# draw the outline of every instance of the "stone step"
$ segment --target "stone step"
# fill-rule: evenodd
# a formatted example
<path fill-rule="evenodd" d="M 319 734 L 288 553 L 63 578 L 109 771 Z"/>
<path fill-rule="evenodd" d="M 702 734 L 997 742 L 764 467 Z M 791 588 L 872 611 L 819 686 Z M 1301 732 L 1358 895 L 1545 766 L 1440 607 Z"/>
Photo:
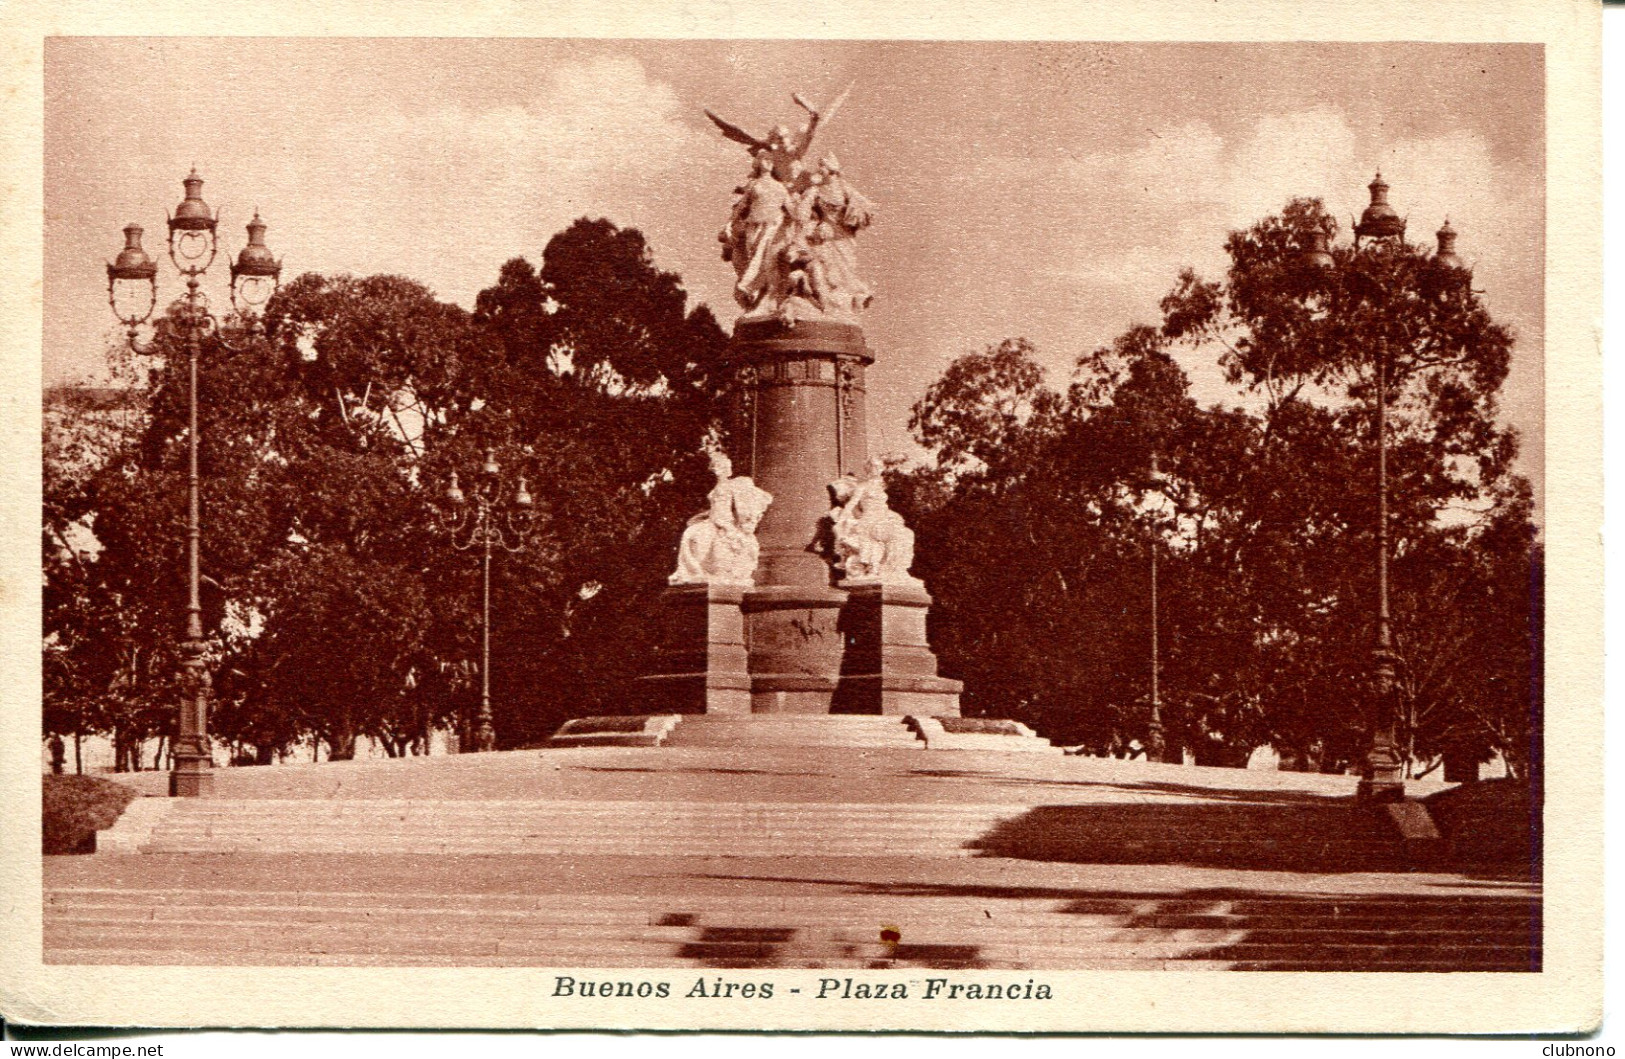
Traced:
<path fill-rule="evenodd" d="M 692 727 L 813 728 L 839 729 L 853 731 L 887 731 L 906 728 L 908 720 L 904 716 L 854 713 L 830 714 L 753 712 L 755 713 L 699 713 L 679 715 L 679 724 Z"/>
<path fill-rule="evenodd" d="M 209 889 L 54 888 L 46 891 L 46 906 L 52 910 L 149 908 L 151 912 L 225 907 L 327 910 L 476 917 L 496 914 L 543 915 L 558 921 L 611 922 L 635 915 L 688 916 L 722 915 L 734 920 L 778 921 L 790 906 L 802 921 L 846 923 L 859 919 L 902 915 L 927 921 L 990 920 L 1012 925 L 1050 923 L 1058 913 L 1069 919 L 1132 917 L 1146 925 L 1165 927 L 1223 922 L 1320 923 L 1328 918 L 1345 925 L 1404 923 L 1408 927 L 1440 928 L 1505 920 L 1530 922 L 1539 917 L 1534 896 L 1493 899 L 1461 897 L 1448 909 L 1418 912 L 1415 901 L 1403 895 L 1313 899 L 1297 894 L 1193 901 L 1176 897 L 1074 898 L 945 897 L 844 894 L 838 896 L 798 895 L 792 898 L 757 895 L 512 894 L 374 891 L 300 891 Z"/>
<path fill-rule="evenodd" d="M 1359 963 L 1302 961 L 1297 963 L 1196 959 L 1165 960 L 1147 959 L 1079 959 L 1075 953 L 1041 956 L 1015 963 L 1003 963 L 985 958 L 978 962 L 977 970 L 1076 971 L 1236 971 L 1420 972 L 1425 973 L 1526 971 L 1539 968 L 1502 961 L 1471 962 L 1371 961 Z M 892 962 L 833 957 L 814 964 L 764 960 L 697 963 L 689 958 L 653 955 L 645 952 L 605 950 L 586 957 L 594 969 L 645 968 L 686 972 L 685 978 L 672 979 L 675 988 L 691 988 L 692 974 L 699 966 L 711 970 L 783 967 L 880 970 L 903 969 L 908 965 Z M 208 950 L 66 949 L 51 949 L 44 962 L 48 964 L 234 966 L 244 962 L 234 954 Z M 404 954 L 383 955 L 364 953 L 331 955 L 311 954 L 268 954 L 256 958 L 257 965 L 328 967 L 444 967 L 444 957 Z M 459 955 L 458 967 L 531 967 L 548 965 L 531 957 L 511 955 Z"/>
<path fill-rule="evenodd" d="M 1455 930 L 1429 931 L 1324 927 L 1295 930 L 1253 927 L 1241 924 L 1199 928 L 1152 928 L 1126 921 L 1102 924 L 1052 923 L 1025 925 L 895 923 L 909 946 L 971 944 L 986 947 L 1044 948 L 1169 942 L 1184 945 L 1223 945 L 1228 949 L 1289 949 L 1294 953 L 1336 948 L 1416 948 L 1449 953 L 1503 952 L 1516 948 L 1528 951 L 1534 940 L 1529 930 L 1504 929 L 1494 932 Z M 457 938 L 471 944 L 497 940 L 505 943 L 578 941 L 592 943 L 622 940 L 661 944 L 686 944 L 692 941 L 759 943 L 764 936 L 816 938 L 843 945 L 879 945 L 877 923 L 818 923 L 795 919 L 795 927 L 764 925 L 667 925 L 660 922 L 562 923 L 516 919 L 456 921 Z M 397 939 L 436 936 L 445 932 L 445 919 L 422 922 L 391 915 L 352 916 L 242 915 L 197 914 L 136 921 L 112 916 L 51 916 L 46 927 L 54 942 L 94 944 L 122 940 L 133 934 L 160 937 L 175 934 L 178 925 L 207 929 L 219 939 L 245 932 L 297 934 L 304 927 L 320 927 L 322 939 L 385 936 Z"/>
<path fill-rule="evenodd" d="M 385 854 L 422 854 L 452 856 L 517 854 L 561 856 L 588 855 L 656 856 L 668 853 L 688 856 L 757 858 L 772 855 L 775 850 L 771 843 L 745 848 L 722 843 L 712 846 L 692 844 L 676 849 L 665 846 L 606 845 L 587 849 L 546 843 L 513 844 L 497 850 L 474 843 L 440 843 L 418 840 L 387 844 L 376 841 L 350 844 L 344 843 L 249 841 L 230 840 L 156 841 L 140 848 L 144 854 L 206 854 L 283 853 L 352 855 Z M 823 856 L 830 859 L 869 858 L 881 855 L 944 859 L 977 857 L 976 851 L 956 846 L 911 845 L 820 847 L 816 844 L 778 849 L 787 856 Z"/>
<path fill-rule="evenodd" d="M 222 906 L 410 911 L 450 915 L 482 915 L 492 912 L 539 913 L 555 916 L 616 918 L 644 913 L 775 917 L 792 905 L 798 916 L 850 921 L 856 915 L 907 910 L 914 916 L 936 919 L 961 915 L 983 920 L 995 908 L 1002 920 L 1036 922 L 1064 912 L 1068 917 L 1119 915 L 1165 919 L 1192 918 L 1249 920 L 1258 917 L 1335 918 L 1337 922 L 1403 918 L 1416 923 L 1445 925 L 1497 915 L 1529 918 L 1539 910 L 1533 895 L 1491 899 L 1464 897 L 1448 902 L 1452 908 L 1438 911 L 1438 899 L 1428 902 L 1433 912 L 1417 912 L 1415 899 L 1401 894 L 1318 899 L 1294 893 L 1233 899 L 1195 900 L 1172 897 L 1070 898 L 890 896 L 861 894 L 776 896 L 727 894 L 711 895 L 544 893 L 503 894 L 430 892 L 195 889 L 54 888 L 46 892 L 47 907 Z"/>
<path fill-rule="evenodd" d="M 727 733 L 688 734 L 679 738 L 675 733 L 668 738 L 667 746 L 686 748 L 718 748 L 748 746 L 761 748 L 778 747 L 805 747 L 862 750 L 911 749 L 922 751 L 926 749 L 923 743 L 912 744 L 880 739 L 800 738 L 792 733 L 770 736 L 759 736 L 744 744 Z"/>
<path fill-rule="evenodd" d="M 682 715 L 661 742 L 663 746 L 673 748 L 788 747 L 850 748 L 856 750 L 925 749 L 926 745 L 901 717 L 867 715 L 719 714 Z"/>
<path fill-rule="evenodd" d="M 1169 819 L 1168 807 L 1190 804 L 1178 795 L 1102 792 L 1098 798 L 1079 797 L 1062 803 L 1032 804 L 1017 801 L 982 803 L 917 801 L 888 803 L 772 801 L 742 802 L 677 801 L 667 802 L 500 799 L 263 798 L 182 800 L 142 799 L 138 802 L 166 814 L 178 812 L 200 816 L 289 813 L 304 815 L 383 816 L 436 816 L 452 814 L 481 814 L 496 811 L 597 817 L 618 812 L 645 818 L 688 815 L 708 817 L 779 815 L 795 818 L 812 814 L 822 818 L 841 813 L 886 817 L 904 815 L 1029 815 L 1074 827 L 1101 811 L 1138 826 L 1151 821 L 1178 826 L 1178 818 Z M 1323 798 L 1322 804 L 1281 806 L 1264 802 L 1202 807 L 1201 827 L 1291 829 L 1295 834 L 1308 825 L 1337 834 L 1352 830 L 1388 834 L 1379 817 L 1344 801 Z M 1085 796 L 1094 792 L 1080 786 L 1075 793 Z"/>
<path fill-rule="evenodd" d="M 283 813 L 303 815 L 383 816 L 402 814 L 417 817 L 498 812 L 531 812 L 550 815 L 599 818 L 608 813 L 619 812 L 644 818 L 683 816 L 708 817 L 778 815 L 794 819 L 812 814 L 822 819 L 840 813 L 878 817 L 960 815 L 1018 815 L 1032 808 L 1019 803 L 967 804 L 924 802 L 919 803 L 767 802 L 741 803 L 685 802 L 656 803 L 608 801 L 460 799 L 443 801 L 363 799 L 219 799 L 170 801 L 157 799 L 167 807 L 168 815 L 183 814 L 201 817 Z"/>
<path fill-rule="evenodd" d="M 668 969 L 687 973 L 679 985 L 672 979 L 676 992 L 692 987 L 692 973 L 698 969 L 717 970 L 768 967 L 796 967 L 830 969 L 906 969 L 907 963 L 835 956 L 812 963 L 746 959 L 697 961 L 686 957 L 650 953 L 646 951 L 606 949 L 589 954 L 575 962 L 563 958 L 550 962 L 523 955 L 458 954 L 457 967 L 505 967 L 572 966 L 600 969 L 635 968 Z M 209 950 L 88 949 L 52 948 L 44 962 L 48 964 L 234 966 L 243 961 L 232 954 Z M 1071 954 L 1062 957 L 1007 963 L 983 958 L 975 970 L 1060 970 L 1143 971 L 1147 970 L 1218 971 L 1233 969 L 1233 961 L 1178 960 L 1079 960 Z M 397 967 L 444 967 L 446 957 L 416 954 L 378 954 L 256 953 L 256 966 Z M 1371 970 L 1410 970 L 1404 966 L 1382 966 Z M 574 975 L 579 978 L 592 977 L 590 971 Z M 1506 969 L 1498 965 L 1481 968 L 1487 970 Z"/>
<path fill-rule="evenodd" d="M 1525 920 L 1480 920 L 1469 926 L 1370 921 L 1345 926 L 1322 921 L 1291 924 L 1270 919 L 1144 922 L 1136 917 L 1055 917 L 1043 921 L 1016 923 L 1003 916 L 982 923 L 968 917 L 958 922 L 927 921 L 892 910 L 878 914 L 843 918 L 794 915 L 796 930 L 832 932 L 855 942 L 874 940 L 879 923 L 895 926 L 910 943 L 976 939 L 1028 943 L 1122 935 L 1127 930 L 1178 934 L 1182 939 L 1223 938 L 1244 934 L 1251 940 L 1281 944 L 1339 940 L 1378 944 L 1402 935 L 1465 949 L 1532 945 L 1540 927 Z M 318 911 L 307 908 L 232 909 L 214 906 L 207 908 L 174 908 L 131 914 L 129 910 L 53 912 L 48 921 L 55 926 L 81 926 L 103 931 L 138 929 L 173 930 L 176 924 L 266 926 L 285 924 L 312 925 L 391 921 L 391 930 L 425 929 L 434 932 L 453 925 L 458 932 L 597 937 L 635 930 L 643 933 L 678 932 L 714 922 L 704 930 L 780 930 L 788 920 L 784 912 L 775 918 L 700 917 L 681 914 L 652 915 L 636 920 L 624 918 L 563 918 L 510 915 L 462 916 L 424 912 L 415 916 L 399 910 Z"/>
<path fill-rule="evenodd" d="M 856 751 L 867 750 L 910 750 L 923 751 L 925 746 L 910 736 L 900 735 L 896 738 L 865 737 L 861 738 L 804 734 L 796 732 L 770 732 L 753 734 L 748 741 L 740 739 L 735 733 L 727 731 L 686 732 L 674 731 L 667 739 L 665 745 L 672 748 L 702 749 L 746 746 L 759 748 L 782 747 L 848 749 Z"/>
<path fill-rule="evenodd" d="M 240 853 L 510 855 L 578 856 L 689 856 L 731 858 L 756 858 L 778 856 L 837 858 L 895 856 L 981 858 L 989 855 L 975 845 L 973 836 L 878 836 L 842 839 L 814 834 L 797 837 L 767 834 L 758 836 L 644 835 L 461 836 L 362 834 L 347 836 L 285 833 L 217 836 L 160 834 L 138 848 L 145 853 Z M 1259 859 L 1258 845 L 1238 843 L 1232 847 L 1179 845 L 1108 850 L 1066 858 L 1073 863 L 1153 864 L 1201 862 L 1251 863 Z M 1373 870 L 1404 868 L 1404 859 L 1386 847 L 1350 848 L 1311 855 L 1285 851 L 1270 861 L 1271 865 L 1316 864 L 1329 860 Z"/>
<path fill-rule="evenodd" d="M 1033 806 L 1016 803 L 968 805 L 933 803 L 891 804 L 828 803 L 667 803 L 469 800 L 402 802 L 360 799 L 343 801 L 320 799 L 223 799 L 204 802 L 166 803 L 157 807 L 162 821 L 239 819 L 360 822 L 364 821 L 513 820 L 560 821 L 620 818 L 653 821 L 825 823 L 833 820 L 892 821 L 902 820 L 973 819 L 1020 820 L 1029 827 L 1068 836 L 1094 830 L 1140 830 L 1145 837 L 1174 837 L 1165 818 L 1159 831 L 1143 830 L 1156 808 L 1112 804 L 1108 809 L 1087 804 Z M 1386 838 L 1392 833 L 1360 810 L 1335 804 L 1325 807 L 1260 809 L 1248 812 L 1206 814 L 1200 821 L 1200 835 L 1231 834 L 1262 837 L 1319 838 Z"/>
<path fill-rule="evenodd" d="M 654 945 L 696 944 L 765 947 L 798 942 L 872 947 L 878 953 L 890 950 L 874 928 L 759 927 L 694 925 L 666 926 L 641 924 L 550 926 L 483 923 L 484 930 L 462 922 L 454 932 L 437 929 L 434 924 L 418 924 L 411 930 L 382 916 L 288 925 L 276 920 L 197 919 L 187 926 L 208 929 L 212 941 L 237 943 L 249 940 L 266 947 L 363 944 L 413 946 L 435 939 L 472 949 L 490 946 L 523 947 L 621 942 Z M 1246 929 L 1177 931 L 1097 928 L 1040 936 L 1010 938 L 996 931 L 943 930 L 907 934 L 903 940 L 912 952 L 926 947 L 1066 948 L 1083 946 L 1098 954 L 1130 950 L 1174 957 L 1195 947 L 1224 947 L 1227 953 L 1255 956 L 1348 954 L 1373 949 L 1392 954 L 1441 953 L 1472 949 L 1504 949 L 1512 939 L 1497 938 L 1468 943 L 1455 936 L 1409 935 L 1397 938 L 1391 933 L 1298 932 L 1261 937 Z M 171 921 L 94 922 L 52 919 L 46 922 L 47 939 L 87 947 L 101 940 L 115 941 L 139 935 L 157 944 L 192 944 L 195 940 Z M 1516 939 L 1527 948 L 1528 938 Z"/>
<path fill-rule="evenodd" d="M 885 960 L 919 966 L 977 966 L 987 961 L 1014 966 L 1037 958 L 1073 956 L 1075 961 L 1095 960 L 1216 958 L 1256 962 L 1369 963 L 1450 962 L 1528 966 L 1528 946 L 1513 951 L 1483 947 L 1471 953 L 1452 943 L 1427 940 L 1401 942 L 1256 942 L 1230 934 L 1207 938 L 1111 936 L 1018 943 L 988 939 L 983 945 L 968 937 L 890 945 L 786 928 L 776 931 L 704 930 L 656 935 L 646 933 L 569 936 L 407 932 L 392 932 L 386 924 L 325 925 L 308 933 L 272 924 L 257 926 L 207 924 L 212 945 L 262 957 L 280 953 L 363 953 L 371 955 L 406 954 L 415 956 L 512 955 L 565 965 L 597 960 L 611 950 L 678 956 L 695 962 L 804 960 L 821 955 L 844 956 L 866 963 Z M 109 928 L 99 924 L 88 928 L 47 925 L 46 945 L 54 949 L 91 949 L 110 943 L 116 948 L 181 949 L 198 945 L 195 935 L 161 924 L 161 929 Z"/>

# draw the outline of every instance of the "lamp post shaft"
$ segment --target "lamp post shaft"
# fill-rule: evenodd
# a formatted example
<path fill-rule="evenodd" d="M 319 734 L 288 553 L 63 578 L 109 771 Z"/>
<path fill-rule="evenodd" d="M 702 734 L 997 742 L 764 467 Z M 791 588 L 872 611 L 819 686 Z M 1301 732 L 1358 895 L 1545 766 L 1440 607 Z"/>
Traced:
<path fill-rule="evenodd" d="M 188 357 L 188 591 L 186 636 L 188 640 L 197 641 L 202 639 L 200 587 L 200 551 L 201 529 L 200 502 L 198 381 L 201 340 L 198 314 L 200 310 L 197 279 L 193 278 L 188 283 L 187 347 Z"/>
<path fill-rule="evenodd" d="M 1160 708 L 1160 662 L 1158 576 L 1158 558 L 1156 542 L 1153 538 L 1150 549 L 1150 592 L 1151 686 L 1151 713 L 1148 742 L 1148 758 L 1152 761 L 1164 761 L 1166 753 L 1166 743 Z"/>
<path fill-rule="evenodd" d="M 187 603 L 185 639 L 181 647 L 183 692 L 173 750 L 170 780 L 170 796 L 209 796 L 213 790 L 212 758 L 208 747 L 207 726 L 210 686 L 204 653 L 200 590 L 200 556 L 201 522 L 200 506 L 198 379 L 202 328 L 200 294 L 195 275 L 188 280 L 186 321 L 188 366 L 188 410 Z"/>
<path fill-rule="evenodd" d="M 1160 534 L 1153 532 L 1149 548 L 1150 586 L 1151 709 L 1146 749 L 1148 760 L 1155 762 L 1183 763 L 1182 750 L 1177 758 L 1169 752 L 1161 711 L 1160 690 L 1160 619 L 1159 596 L 1159 547 Z M 1153 483 L 1160 491 L 1162 487 L 1158 452 L 1154 449 L 1151 455 L 1151 474 Z"/>
<path fill-rule="evenodd" d="M 1391 620 L 1389 600 L 1389 575 L 1388 571 L 1389 533 L 1386 446 L 1387 425 L 1387 348 L 1385 339 L 1379 343 L 1377 362 L 1377 398 L 1376 421 L 1378 468 L 1378 545 L 1379 601 L 1378 646 L 1381 651 L 1391 650 Z"/>
<path fill-rule="evenodd" d="M 481 695 L 475 739 L 478 752 L 488 752 L 495 749 L 495 736 L 490 696 L 490 661 L 491 589 L 492 527 L 486 522 L 490 515 L 482 509 L 480 520 L 483 542 L 482 569 L 481 647 Z"/>
<path fill-rule="evenodd" d="M 1404 800 L 1403 764 L 1395 731 L 1397 713 L 1395 699 L 1397 691 L 1396 660 L 1393 648 L 1389 591 L 1389 531 L 1386 445 L 1389 355 L 1387 338 L 1379 338 L 1376 354 L 1377 406 L 1375 420 L 1377 459 L 1378 522 L 1377 529 L 1378 565 L 1378 610 L 1375 648 L 1373 652 L 1373 688 L 1375 700 L 1372 721 L 1372 736 L 1357 793 L 1359 800 L 1378 803 Z"/>

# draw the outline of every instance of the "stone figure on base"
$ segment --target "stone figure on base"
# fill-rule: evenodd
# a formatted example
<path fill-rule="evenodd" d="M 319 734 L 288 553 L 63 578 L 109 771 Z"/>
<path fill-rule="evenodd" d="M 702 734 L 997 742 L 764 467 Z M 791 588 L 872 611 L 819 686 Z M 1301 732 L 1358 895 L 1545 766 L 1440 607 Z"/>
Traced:
<path fill-rule="evenodd" d="M 851 315 L 869 306 L 873 297 L 872 290 L 858 274 L 855 236 L 872 222 L 874 204 L 850 186 L 841 174 L 839 161 L 831 153 L 821 160 L 805 193 L 811 204 L 811 230 L 808 237 L 818 264 L 821 304 L 825 311 Z"/>
<path fill-rule="evenodd" d="M 722 452 L 713 452 L 710 464 L 718 482 L 708 496 L 708 509 L 692 517 L 680 540 L 677 568 L 668 579 L 672 585 L 702 583 L 752 585 L 759 554 L 759 545 L 755 536 L 756 528 L 773 498 L 770 494 L 756 486 L 749 476 L 734 477 L 731 460 Z"/>
<path fill-rule="evenodd" d="M 831 512 L 834 552 L 837 565 L 844 573 L 844 583 L 921 584 L 909 572 L 914 556 L 914 532 L 908 528 L 899 514 L 891 510 L 883 479 L 884 462 L 877 458 L 868 461 L 864 480 L 847 474 L 829 486 L 836 505 Z"/>
<path fill-rule="evenodd" d="M 770 293 L 784 286 L 778 258 L 782 249 L 781 234 L 787 223 L 791 198 L 784 184 L 774 176 L 766 152 L 758 152 L 754 157 L 752 176 L 736 189 L 735 200 L 728 225 L 717 236 L 723 245 L 722 258 L 734 264 L 737 277 L 735 296 L 742 309 L 752 310 Z"/>

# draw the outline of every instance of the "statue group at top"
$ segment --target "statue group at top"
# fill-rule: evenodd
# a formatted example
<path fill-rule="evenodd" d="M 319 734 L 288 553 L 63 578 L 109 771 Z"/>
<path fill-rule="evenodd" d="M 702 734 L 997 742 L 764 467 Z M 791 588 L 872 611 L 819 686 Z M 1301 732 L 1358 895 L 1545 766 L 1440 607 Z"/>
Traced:
<path fill-rule="evenodd" d="M 706 109 L 706 114 L 727 137 L 748 147 L 753 161 L 748 181 L 737 187 L 729 221 L 719 234 L 723 259 L 732 263 L 736 272 L 735 296 L 747 320 L 777 319 L 792 327 L 798 319 L 819 318 L 855 324 L 857 311 L 869 306 L 873 293 L 858 275 L 854 237 L 872 222 L 873 205 L 846 182 L 836 156 L 827 153 L 813 167 L 804 162 L 820 123 L 830 121 L 850 90 L 845 90 L 821 113 L 796 93 L 791 97 L 810 117 L 797 133 L 780 124 L 765 138 L 757 138 Z"/>
<path fill-rule="evenodd" d="M 826 155 L 811 169 L 804 162 L 820 124 L 829 121 L 849 93 L 849 87 L 821 113 L 796 94 L 791 97 L 810 117 L 795 134 L 782 124 L 761 140 L 707 110 L 706 115 L 730 138 L 750 148 L 753 169 L 747 182 L 737 188 L 729 222 L 719 235 L 723 258 L 733 264 L 737 275 L 735 293 L 745 321 L 776 320 L 793 327 L 799 319 L 856 323 L 856 313 L 869 305 L 873 294 L 857 273 L 855 238 L 871 221 L 873 205 L 846 183 L 834 155 Z M 825 521 L 827 556 L 842 585 L 920 585 L 911 574 L 915 535 L 889 506 L 881 459 L 870 459 L 862 477 L 846 473 L 828 487 L 833 504 Z M 774 497 L 745 475 L 734 476 L 732 462 L 719 450 L 709 453 L 715 483 L 704 510 L 691 518 L 680 539 L 677 569 L 668 577 L 671 584 L 753 585 L 760 549 L 755 532 Z"/>

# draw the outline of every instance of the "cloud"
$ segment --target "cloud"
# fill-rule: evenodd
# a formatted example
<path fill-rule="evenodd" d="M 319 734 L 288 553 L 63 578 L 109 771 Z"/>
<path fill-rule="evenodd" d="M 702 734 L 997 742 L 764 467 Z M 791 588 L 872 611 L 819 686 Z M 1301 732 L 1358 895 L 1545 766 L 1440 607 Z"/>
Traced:
<path fill-rule="evenodd" d="M 1259 117 L 1245 138 L 1231 142 L 1200 120 L 1165 130 L 1150 130 L 1137 146 L 1123 153 L 1085 155 L 1062 167 L 1062 177 L 1090 207 L 1076 222 L 1089 234 L 1084 250 L 1059 263 L 1060 269 L 1087 283 L 1142 290 L 1170 284 L 1180 268 L 1189 265 L 1210 272 L 1223 267 L 1222 235 L 1279 209 L 1289 198 L 1345 183 L 1349 173 L 1357 171 L 1354 133 L 1338 112 L 1320 109 Z"/>
<path fill-rule="evenodd" d="M 1169 129 L 1149 130 L 1132 149 L 1115 154 L 1091 153 L 1067 160 L 1058 169 L 1060 188 L 1054 199 L 1068 215 L 1058 227 L 1070 236 L 1049 248 L 1051 281 L 1092 292 L 1078 312 L 1097 318 L 1110 306 L 1117 330 L 1129 319 L 1156 320 L 1156 301 L 1184 266 L 1216 279 L 1226 266 L 1222 245 L 1225 234 L 1281 209 L 1294 196 L 1321 196 L 1345 229 L 1369 199 L 1365 186 L 1378 166 L 1392 187 L 1391 200 L 1411 221 L 1410 238 L 1425 245 L 1447 215 L 1460 233 L 1464 255 L 1478 262 L 1477 277 L 1494 314 L 1512 324 L 1532 351 L 1538 351 L 1541 332 L 1541 190 L 1499 166 L 1489 143 L 1479 134 L 1460 130 L 1436 138 L 1391 140 L 1376 148 L 1365 143 L 1341 111 L 1319 108 L 1258 117 L 1244 133 L 1226 138 L 1205 122 L 1192 122 Z M 1211 400 L 1225 389 L 1217 371 L 1197 380 Z M 1521 371 L 1539 371 L 1527 357 Z"/>
<path fill-rule="evenodd" d="M 556 66 L 529 101 L 481 110 L 449 103 L 427 110 L 396 109 L 336 123 L 319 138 L 303 179 L 340 179 L 354 191 L 308 219 L 301 266 L 323 271 L 392 272 L 432 278 L 440 295 L 468 304 L 479 289 L 493 281 L 500 261 L 521 252 L 535 260 L 548 237 L 584 213 L 624 218 L 635 213 L 655 186 L 692 151 L 692 130 L 681 120 L 678 96 L 668 84 L 650 79 L 641 62 L 618 56 Z M 353 240 L 356 231 L 366 231 L 368 242 L 358 247 Z"/>

